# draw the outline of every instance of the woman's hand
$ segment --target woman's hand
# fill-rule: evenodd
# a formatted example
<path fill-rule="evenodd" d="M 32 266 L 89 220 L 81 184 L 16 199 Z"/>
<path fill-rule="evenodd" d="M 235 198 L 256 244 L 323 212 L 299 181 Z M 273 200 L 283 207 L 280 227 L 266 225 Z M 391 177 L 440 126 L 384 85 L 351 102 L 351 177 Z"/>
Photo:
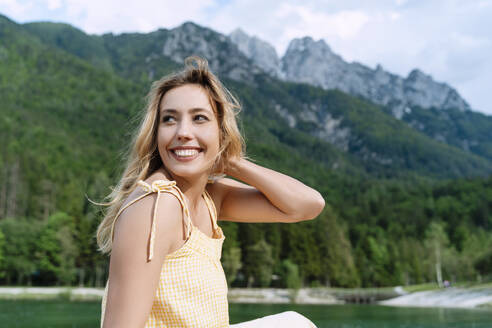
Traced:
<path fill-rule="evenodd" d="M 241 178 L 237 176 L 240 174 L 240 170 L 239 167 L 242 161 L 246 161 L 245 160 L 244 158 L 231 158 L 228 162 L 226 166 L 225 171 L 224 173 L 229 176 L 241 180 Z"/>

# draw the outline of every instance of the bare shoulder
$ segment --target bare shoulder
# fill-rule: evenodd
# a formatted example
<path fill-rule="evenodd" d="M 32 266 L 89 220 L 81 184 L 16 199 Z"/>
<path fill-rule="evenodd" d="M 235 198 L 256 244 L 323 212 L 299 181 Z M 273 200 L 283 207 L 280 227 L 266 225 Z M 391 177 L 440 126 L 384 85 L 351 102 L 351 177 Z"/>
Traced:
<path fill-rule="evenodd" d="M 155 223 L 156 227 L 154 239 L 155 238 L 154 254 L 167 254 L 172 246 L 179 241 L 182 234 L 182 210 L 180 202 L 174 195 L 167 193 L 161 193 L 157 205 L 157 193 L 151 193 L 143 197 L 147 192 L 138 186 L 128 197 L 124 206 L 133 201 L 133 203 L 125 208 L 116 222 L 114 228 L 114 244 L 119 242 L 130 247 L 143 247 L 143 254 L 146 255 L 145 248 L 150 235 L 154 211 L 156 207 Z M 141 199 L 135 200 L 140 197 Z"/>
<path fill-rule="evenodd" d="M 128 197 L 125 203 L 129 205 L 123 210 L 114 227 L 114 237 L 110 259 L 109 274 L 109 284 L 104 323 L 104 327 L 143 327 L 150 313 L 162 270 L 162 266 L 173 245 L 180 237 L 182 215 L 181 206 L 178 200 L 174 195 L 167 193 L 161 193 L 157 204 L 157 193 L 151 193 L 147 195 L 143 188 L 137 187 Z M 153 255 L 152 260 L 148 260 L 152 223 L 155 224 Z M 154 218 L 154 209 L 158 210 Z"/>
<path fill-rule="evenodd" d="M 134 201 L 148 192 L 143 189 L 138 184 L 134 189 L 128 196 L 122 205 L 122 209 L 129 203 Z M 158 170 L 153 173 L 146 179 L 142 181 L 149 185 L 151 185 L 154 181 L 159 180 L 170 180 L 168 174 L 162 170 Z M 136 202 L 140 203 L 141 207 L 149 207 L 149 203 L 153 203 L 148 199 L 154 199 L 155 202 L 155 196 L 149 196 L 143 197 L 147 199 L 145 200 L 143 199 Z M 135 204 L 133 204 L 128 207 L 131 207 Z M 120 213 L 123 215 L 125 213 Z"/>

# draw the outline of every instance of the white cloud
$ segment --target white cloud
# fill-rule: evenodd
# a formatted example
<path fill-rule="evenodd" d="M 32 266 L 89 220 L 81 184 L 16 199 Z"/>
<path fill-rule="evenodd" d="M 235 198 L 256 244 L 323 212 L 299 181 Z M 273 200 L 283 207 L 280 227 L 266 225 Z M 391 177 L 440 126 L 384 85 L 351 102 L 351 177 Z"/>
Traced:
<path fill-rule="evenodd" d="M 215 0 L 182 0 L 178 1 L 166 0 L 127 1 L 115 0 L 52 0 L 30 1 L 0 0 L 0 12 L 20 22 L 43 20 L 53 20 L 67 22 L 89 33 L 98 34 L 109 32 L 117 33 L 133 31 L 148 32 L 160 28 L 177 26 L 186 20 L 195 21 L 203 21 L 206 16 L 205 12 L 207 8 L 215 4 Z"/>
<path fill-rule="evenodd" d="M 401 15 L 397 12 L 391 12 L 389 13 L 388 13 L 390 20 L 394 21 L 399 19 Z"/>
<path fill-rule="evenodd" d="M 328 14 L 310 9 L 299 5 L 292 5 L 285 2 L 274 15 L 280 22 L 289 17 L 295 17 L 295 20 L 285 25 L 287 30 L 291 29 L 290 36 L 295 37 L 309 35 L 313 36 L 316 34 L 333 35 L 343 39 L 349 39 L 357 35 L 363 26 L 369 21 L 369 17 L 364 12 L 358 11 L 342 11 L 332 14 Z"/>
<path fill-rule="evenodd" d="M 0 0 L 0 12 L 19 22 L 46 20 L 67 22 L 89 33 L 99 34 L 109 32 L 117 33 L 137 31 L 147 32 L 162 28 L 172 28 L 186 21 L 192 21 L 226 34 L 238 27 L 271 43 L 282 55 L 292 38 L 310 36 L 316 39 L 324 39 L 334 51 L 349 61 L 357 61 L 372 67 L 379 63 L 389 71 L 405 76 L 412 68 L 419 68 L 430 74 L 438 81 L 444 81 L 455 87 L 475 109 L 492 113 L 492 107 L 489 103 L 486 87 L 492 85 L 492 67 L 489 58 L 492 53 L 492 0 L 467 1 L 451 0 L 418 1 L 408 0 L 383 0 L 376 2 L 353 0 L 338 1 L 332 0 L 286 0 L 282 1 L 266 0 L 183 0 L 179 1 L 163 0 L 120 1 L 113 0 Z"/>
<path fill-rule="evenodd" d="M 47 4 L 49 10 L 55 10 L 61 8 L 62 4 L 62 0 L 46 0 Z"/>
<path fill-rule="evenodd" d="M 492 5 L 492 1 L 490 0 L 482 0 L 484 1 L 479 1 L 477 5 L 478 5 L 479 8 L 484 8 L 491 7 Z"/>
<path fill-rule="evenodd" d="M 0 12 L 5 15 L 6 15 L 15 20 L 16 19 L 20 16 L 22 16 L 32 8 L 32 3 L 30 2 L 21 3 L 21 2 L 14 0 L 0 0 Z"/>
<path fill-rule="evenodd" d="M 132 1 L 124 2 L 116 0 L 95 1 L 79 0 L 65 0 L 65 4 L 67 8 L 68 15 L 78 21 L 79 26 L 87 32 L 98 34 L 108 32 L 118 33 L 131 31 L 148 32 L 160 28 L 177 26 L 186 20 L 197 21 L 203 19 L 205 9 L 214 4 L 214 0 L 203 0 L 198 2 L 192 0 L 170 1 L 161 1 L 157 0 L 145 1 Z"/>

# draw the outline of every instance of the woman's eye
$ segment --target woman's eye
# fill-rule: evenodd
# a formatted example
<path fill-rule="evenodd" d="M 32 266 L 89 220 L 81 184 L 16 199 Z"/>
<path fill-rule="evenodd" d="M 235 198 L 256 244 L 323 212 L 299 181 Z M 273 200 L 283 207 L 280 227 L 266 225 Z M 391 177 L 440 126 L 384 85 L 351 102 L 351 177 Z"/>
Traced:
<path fill-rule="evenodd" d="M 167 115 L 168 116 L 164 116 L 162 120 L 164 122 L 169 122 L 170 119 L 174 119 L 174 117 Z"/>
<path fill-rule="evenodd" d="M 199 121 L 207 121 L 208 119 L 209 118 L 203 115 L 198 115 L 194 117 L 196 118 L 194 119 L 197 119 Z M 202 118 L 203 119 L 198 119 L 198 118 Z"/>

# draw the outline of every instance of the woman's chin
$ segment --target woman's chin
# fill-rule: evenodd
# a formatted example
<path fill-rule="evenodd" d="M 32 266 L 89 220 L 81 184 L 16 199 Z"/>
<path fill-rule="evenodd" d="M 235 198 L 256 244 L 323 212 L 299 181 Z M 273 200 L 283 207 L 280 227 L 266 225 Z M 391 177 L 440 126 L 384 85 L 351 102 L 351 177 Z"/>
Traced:
<path fill-rule="evenodd" d="M 181 163 L 169 157 L 169 161 L 164 162 L 164 165 L 169 173 L 174 177 L 189 180 L 199 180 L 203 176 L 208 177 L 213 165 L 213 162 L 207 163 L 203 163 L 203 161 L 196 161 L 194 164 L 193 161 L 185 163 Z M 208 165 L 202 165 L 204 164 L 210 164 Z"/>

